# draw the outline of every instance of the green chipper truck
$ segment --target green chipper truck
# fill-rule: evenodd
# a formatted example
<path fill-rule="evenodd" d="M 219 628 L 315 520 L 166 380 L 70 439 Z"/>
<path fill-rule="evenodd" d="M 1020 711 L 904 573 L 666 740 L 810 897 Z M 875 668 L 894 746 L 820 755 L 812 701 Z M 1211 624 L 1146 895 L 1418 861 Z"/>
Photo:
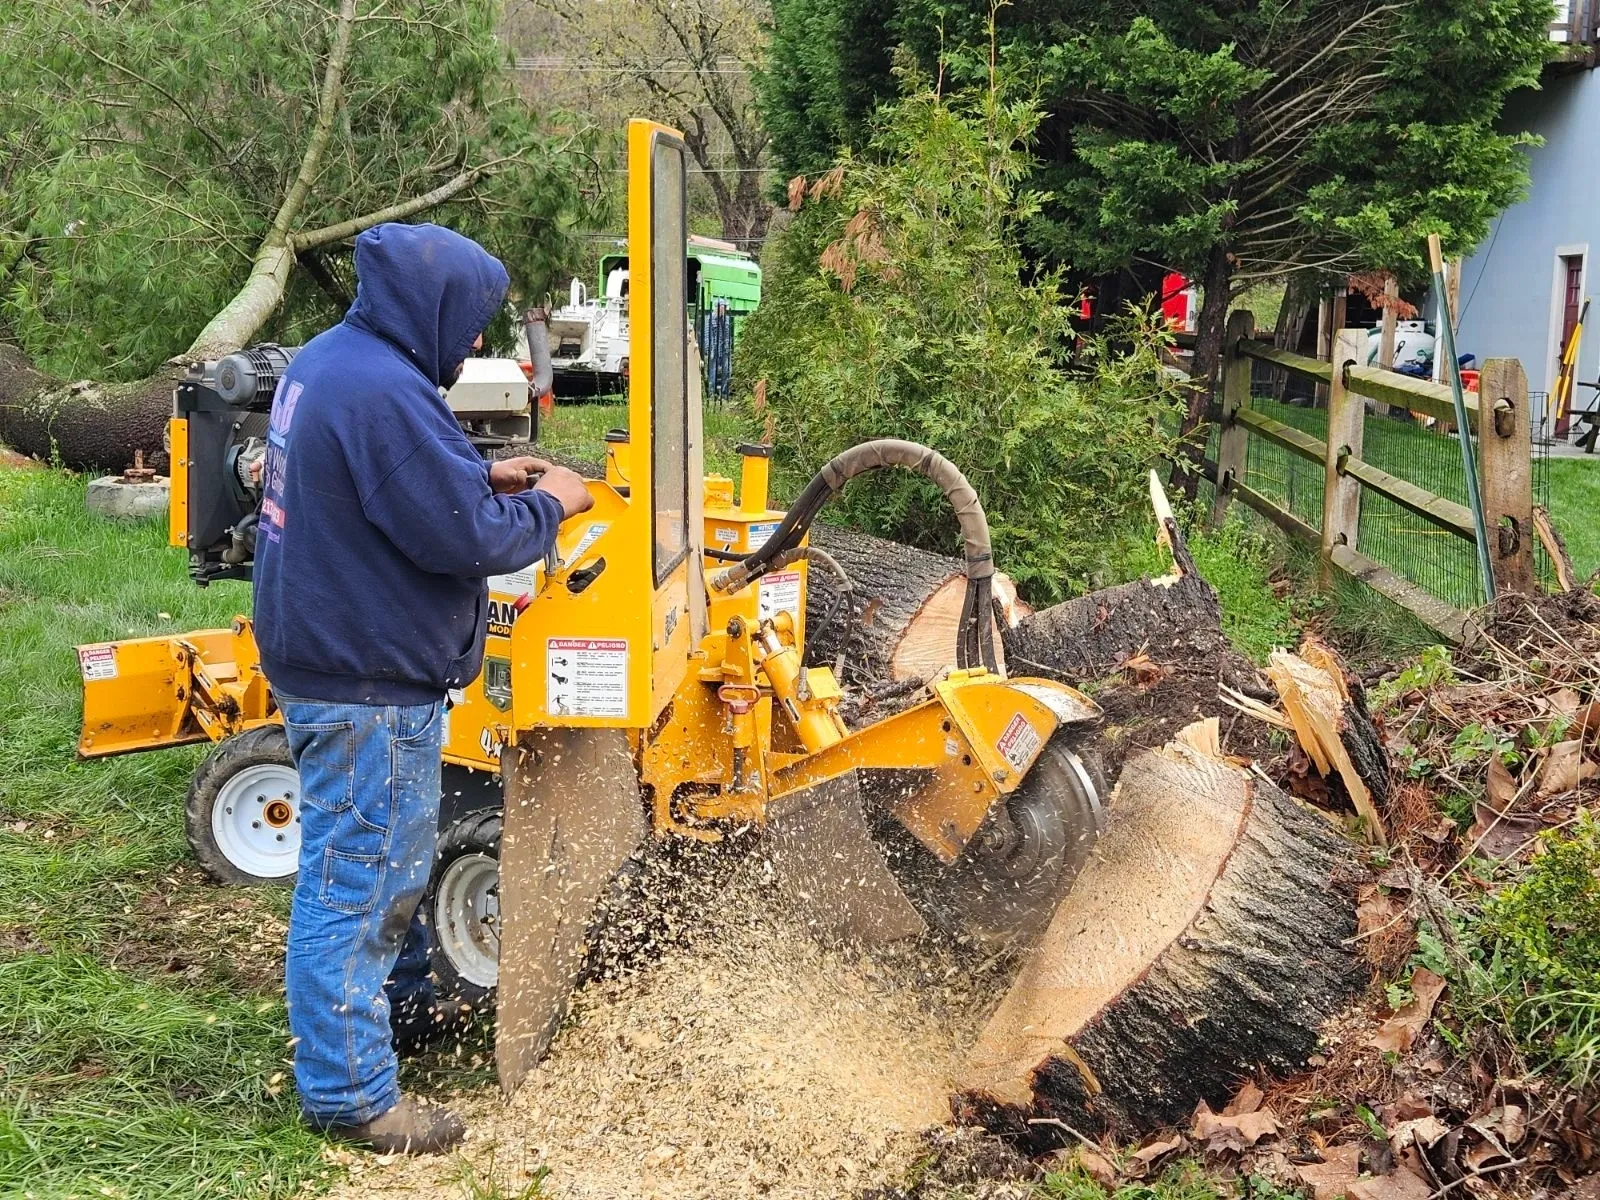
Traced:
<path fill-rule="evenodd" d="M 552 310 L 547 323 L 556 397 L 560 399 L 622 394 L 629 365 L 629 261 L 626 253 L 612 253 L 601 257 L 595 293 L 580 279 L 572 279 L 566 304 Z M 732 353 L 741 320 L 760 304 L 761 269 L 753 258 L 730 243 L 691 235 L 686 248 L 687 296 L 690 321 L 700 346 L 707 396 L 727 395 Z"/>

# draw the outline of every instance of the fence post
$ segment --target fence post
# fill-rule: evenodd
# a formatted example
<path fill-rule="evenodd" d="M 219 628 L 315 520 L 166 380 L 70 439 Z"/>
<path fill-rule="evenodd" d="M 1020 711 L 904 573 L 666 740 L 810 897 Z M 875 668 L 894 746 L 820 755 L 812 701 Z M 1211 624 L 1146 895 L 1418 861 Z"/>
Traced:
<path fill-rule="evenodd" d="M 1241 339 L 1255 336 L 1255 322 L 1253 312 L 1238 309 L 1229 315 L 1224 336 L 1223 361 L 1221 380 L 1221 414 L 1216 465 L 1216 485 L 1211 520 L 1213 526 L 1220 525 L 1224 519 L 1234 484 L 1244 477 L 1247 463 L 1248 430 L 1235 419 L 1236 412 L 1250 404 L 1252 385 L 1252 361 L 1239 352 L 1238 344 Z"/>
<path fill-rule="evenodd" d="M 1378 358 L 1378 364 L 1386 369 L 1392 369 L 1396 347 L 1398 319 L 1395 305 L 1399 300 L 1398 277 L 1391 272 L 1385 277 L 1384 300 Z"/>
<path fill-rule="evenodd" d="M 1342 475 L 1339 469 L 1343 456 L 1361 457 L 1364 427 L 1365 400 L 1346 387 L 1344 373 L 1346 364 L 1363 362 L 1367 334 L 1362 329 L 1341 329 L 1336 332 L 1331 360 L 1332 374 L 1329 396 L 1321 541 L 1322 581 L 1326 585 L 1332 573 L 1331 555 L 1334 547 L 1342 544 L 1356 549 L 1360 507 L 1360 482 L 1354 478 Z"/>
<path fill-rule="evenodd" d="M 1488 359 L 1480 375 L 1478 432 L 1479 464 L 1486 529 L 1493 540 L 1489 555 L 1497 592 L 1534 592 L 1531 416 L 1526 375 L 1519 359 Z"/>

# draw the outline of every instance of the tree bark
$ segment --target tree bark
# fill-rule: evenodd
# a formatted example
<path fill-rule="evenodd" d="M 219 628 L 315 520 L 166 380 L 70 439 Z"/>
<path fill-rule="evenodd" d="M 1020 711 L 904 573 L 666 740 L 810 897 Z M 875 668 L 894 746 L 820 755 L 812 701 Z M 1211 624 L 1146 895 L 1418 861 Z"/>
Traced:
<path fill-rule="evenodd" d="M 1232 261 L 1227 243 L 1218 243 L 1211 252 L 1204 281 L 1204 295 L 1198 319 L 1192 377 L 1196 385 L 1189 391 L 1185 414 L 1180 427 L 1180 435 L 1186 438 L 1200 427 L 1219 387 L 1225 328 L 1231 297 Z M 1193 469 L 1179 468 L 1175 473 L 1175 482 L 1180 484 L 1186 498 L 1192 501 L 1197 494 L 1199 475 L 1197 464 Z M 1186 456 L 1196 465 L 1202 449 L 1190 438 L 1185 447 Z"/>
<path fill-rule="evenodd" d="M 836 558 L 855 587 L 850 612 L 842 610 L 839 581 L 827 570 L 813 563 L 807 573 L 806 622 L 806 658 L 813 665 L 833 665 L 843 651 L 846 686 L 872 691 L 886 684 L 932 679 L 942 668 L 954 666 L 957 633 L 966 584 L 962 561 L 844 528 L 819 524 L 812 527 L 811 544 Z M 1003 625 L 1027 612 L 1010 578 L 997 571 L 993 588 L 1002 613 L 996 620 L 996 656 L 1004 666 Z"/>
<path fill-rule="evenodd" d="M 133 462 L 135 452 L 143 450 L 146 464 L 164 473 L 167 466 L 165 436 L 173 386 L 183 372 L 175 365 L 146 379 L 126 384 L 105 384 L 88 381 L 64 382 L 42 375 L 17 348 L 0 344 L 0 442 L 23 453 L 77 467 L 102 466 L 119 471 Z"/>
<path fill-rule="evenodd" d="M 1200 1099 L 1219 1111 L 1243 1078 L 1299 1070 L 1317 1047 L 1321 1027 L 1366 985 L 1368 972 L 1350 941 L 1356 931 L 1354 887 L 1364 876 L 1356 849 L 1320 815 L 1296 803 L 1270 783 L 1188 744 L 1176 743 L 1131 759 L 1112 800 L 1110 826 L 1032 956 L 978 1039 L 953 1104 L 959 1118 L 986 1126 L 1037 1153 L 1069 1141 L 1064 1125 L 1090 1136 L 1108 1132 L 1121 1139 L 1186 1120 Z"/>

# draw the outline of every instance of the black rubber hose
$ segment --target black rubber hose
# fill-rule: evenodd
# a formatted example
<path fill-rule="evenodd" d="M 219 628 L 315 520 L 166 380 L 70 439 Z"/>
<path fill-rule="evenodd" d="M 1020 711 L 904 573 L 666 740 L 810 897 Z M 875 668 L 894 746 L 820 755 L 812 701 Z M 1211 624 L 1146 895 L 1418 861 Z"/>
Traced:
<path fill-rule="evenodd" d="M 980 664 L 997 671 L 993 642 L 992 574 L 994 570 L 990 533 L 980 499 L 958 467 L 932 449 L 917 443 L 895 439 L 880 439 L 860 444 L 833 457 L 808 483 L 764 546 L 740 559 L 749 578 L 756 578 L 768 571 L 778 557 L 801 543 L 824 504 L 853 478 L 870 470 L 897 466 L 920 473 L 938 485 L 954 509 L 964 542 L 967 584 L 957 641 L 957 667 L 967 670 Z"/>

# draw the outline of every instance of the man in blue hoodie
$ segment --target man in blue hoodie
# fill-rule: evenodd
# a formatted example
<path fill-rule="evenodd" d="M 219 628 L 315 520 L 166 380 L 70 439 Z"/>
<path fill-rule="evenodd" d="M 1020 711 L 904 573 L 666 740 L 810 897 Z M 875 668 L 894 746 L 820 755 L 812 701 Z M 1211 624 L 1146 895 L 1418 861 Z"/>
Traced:
<path fill-rule="evenodd" d="M 431 1017 L 425 931 L 417 911 L 433 862 L 440 796 L 441 715 L 448 690 L 468 684 L 482 669 L 488 577 L 524 568 L 549 553 L 559 524 L 592 504 L 582 480 L 569 470 L 526 458 L 487 464 L 462 433 L 443 396 L 508 293 L 504 266 L 468 238 L 433 225 L 384 224 L 360 235 L 356 244 L 357 297 L 341 323 L 309 342 L 283 374 L 270 416 L 254 587 L 255 632 L 300 777 L 302 843 L 288 937 L 287 995 L 301 1108 L 310 1125 L 383 1152 L 438 1153 L 461 1140 L 465 1126 L 447 1109 L 422 1105 L 399 1092 L 390 1010 Z"/>

